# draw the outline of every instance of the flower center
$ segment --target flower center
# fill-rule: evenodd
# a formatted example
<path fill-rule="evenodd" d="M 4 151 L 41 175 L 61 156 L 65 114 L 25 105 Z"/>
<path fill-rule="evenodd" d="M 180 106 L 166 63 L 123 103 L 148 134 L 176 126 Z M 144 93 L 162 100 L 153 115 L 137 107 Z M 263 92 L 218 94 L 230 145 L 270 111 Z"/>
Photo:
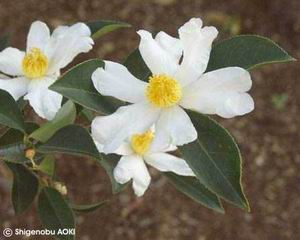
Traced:
<path fill-rule="evenodd" d="M 169 76 L 162 74 L 158 75 L 153 75 L 153 76 L 149 78 L 149 84 L 146 90 L 146 95 L 149 101 L 156 106 L 159 107 L 163 108 L 172 106 L 178 103 L 180 100 L 182 96 L 182 92 L 181 87 L 178 81 Z"/>
<path fill-rule="evenodd" d="M 131 146 L 135 153 L 139 154 L 140 155 L 144 155 L 149 149 L 154 137 L 154 133 L 150 130 L 143 134 L 136 134 L 132 136 L 131 141 Z"/>
<path fill-rule="evenodd" d="M 23 72 L 26 77 L 31 79 L 35 78 L 39 78 L 45 75 L 48 69 L 48 60 L 45 54 L 38 48 L 32 48 L 29 53 L 27 53 L 23 59 L 22 66 Z"/>

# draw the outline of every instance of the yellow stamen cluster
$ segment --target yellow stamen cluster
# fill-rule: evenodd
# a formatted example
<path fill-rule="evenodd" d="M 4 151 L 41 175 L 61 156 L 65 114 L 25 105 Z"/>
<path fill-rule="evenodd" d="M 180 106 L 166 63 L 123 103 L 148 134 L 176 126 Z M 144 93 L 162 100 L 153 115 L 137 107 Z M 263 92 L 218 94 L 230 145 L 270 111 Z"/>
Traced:
<path fill-rule="evenodd" d="M 182 96 L 182 92 L 181 87 L 178 81 L 169 76 L 162 74 L 158 75 L 153 75 L 149 80 L 149 84 L 146 90 L 146 95 L 149 101 L 156 106 L 162 108 L 170 107 L 178 103 L 180 100 Z"/>
<path fill-rule="evenodd" d="M 47 72 L 48 68 L 48 60 L 45 54 L 38 48 L 32 48 L 29 53 L 27 53 L 23 59 L 22 66 L 23 72 L 26 77 L 31 79 L 43 77 Z"/>
<path fill-rule="evenodd" d="M 150 130 L 143 134 L 136 134 L 132 136 L 131 141 L 131 146 L 135 153 L 140 154 L 138 155 L 143 155 L 148 151 L 150 147 L 154 137 L 154 133 Z"/>

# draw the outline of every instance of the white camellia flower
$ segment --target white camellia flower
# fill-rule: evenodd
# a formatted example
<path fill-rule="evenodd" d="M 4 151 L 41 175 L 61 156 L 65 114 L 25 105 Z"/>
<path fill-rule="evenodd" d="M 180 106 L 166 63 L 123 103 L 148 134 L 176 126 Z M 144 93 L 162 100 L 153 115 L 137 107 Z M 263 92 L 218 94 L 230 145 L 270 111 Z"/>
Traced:
<path fill-rule="evenodd" d="M 194 141 L 197 137 L 197 133 L 189 117 L 182 108 L 190 109 L 205 114 L 216 114 L 225 118 L 229 118 L 248 113 L 254 109 L 254 101 L 247 92 L 251 88 L 252 82 L 249 73 L 244 69 L 237 67 L 228 67 L 205 73 L 209 59 L 212 43 L 218 33 L 215 27 L 202 27 L 202 21 L 198 18 L 193 18 L 182 26 L 179 30 L 179 39 L 171 37 L 164 32 L 159 32 L 153 40 L 152 34 L 144 30 L 137 31 L 141 38 L 139 50 L 143 59 L 152 73 L 148 83 L 137 79 L 123 66 L 117 63 L 105 61 L 105 67 L 97 69 L 91 76 L 95 87 L 102 95 L 114 97 L 133 104 L 119 108 L 113 115 L 94 118 L 93 125 L 102 129 L 102 142 L 105 153 L 110 153 L 117 149 L 125 138 L 133 134 L 144 132 L 155 123 L 156 133 L 154 144 L 163 146 L 176 145 L 182 145 Z"/>
<path fill-rule="evenodd" d="M 151 166 L 162 172 L 172 172 L 178 175 L 187 176 L 195 176 L 195 175 L 186 162 L 186 161 L 173 155 L 166 153 L 166 152 L 175 150 L 177 148 L 172 146 L 167 148 L 163 148 L 155 146 L 152 143 L 155 138 L 153 130 L 148 130 L 147 132 L 140 134 L 134 134 L 126 142 L 126 139 L 114 153 L 122 156 L 113 172 L 114 177 L 117 182 L 121 184 L 124 184 L 132 180 L 132 184 L 134 191 L 137 196 L 142 196 L 149 186 L 151 179 L 150 175 L 145 164 L 146 163 Z M 103 152 L 103 147 L 101 144 L 101 129 L 92 127 L 92 135 L 99 152 Z"/>
<path fill-rule="evenodd" d="M 91 37 L 91 32 L 88 26 L 83 23 L 78 23 L 71 26 L 60 26 L 55 29 L 51 35 L 49 29 L 45 23 L 38 21 L 34 21 L 31 26 L 27 38 L 27 46 L 26 53 L 15 48 L 9 47 L 0 52 L 0 72 L 12 77 L 8 79 L 0 77 L 0 88 L 8 92 L 17 100 L 23 96 L 27 99 L 37 114 L 41 117 L 49 120 L 53 119 L 55 115 L 61 106 L 62 99 L 62 95 L 48 89 L 49 86 L 55 82 L 60 74 L 60 70 L 68 64 L 80 53 L 87 52 L 92 49 L 93 41 Z"/>

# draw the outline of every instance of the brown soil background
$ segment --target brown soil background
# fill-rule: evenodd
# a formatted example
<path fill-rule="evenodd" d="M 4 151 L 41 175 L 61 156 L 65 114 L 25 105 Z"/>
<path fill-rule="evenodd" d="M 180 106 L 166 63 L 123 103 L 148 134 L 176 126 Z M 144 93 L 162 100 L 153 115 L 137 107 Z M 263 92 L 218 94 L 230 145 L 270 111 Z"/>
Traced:
<path fill-rule="evenodd" d="M 220 215 L 197 204 L 180 193 L 157 172 L 152 172 L 153 180 L 150 188 L 142 199 L 136 200 L 130 188 L 118 195 L 111 197 L 109 181 L 103 170 L 91 160 L 66 156 L 59 157 L 58 166 L 58 175 L 67 184 L 71 199 L 79 203 L 93 202 L 108 198 L 112 200 L 109 206 L 87 215 L 82 215 L 77 218 L 77 240 L 113 240 L 117 239 L 132 240 L 182 240 L 300 240 L 300 163 L 299 128 L 300 79 L 299 63 L 269 65 L 252 72 L 253 86 L 251 93 L 255 100 L 256 110 L 244 117 L 227 120 L 217 119 L 231 131 L 239 144 L 244 160 L 243 181 L 252 209 L 251 213 L 244 212 L 225 203 L 226 215 Z M 121 20 L 132 24 L 133 28 L 115 32 L 97 41 L 94 50 L 88 55 L 81 56 L 77 61 L 93 57 L 97 57 L 121 61 L 138 43 L 138 38 L 134 31 L 140 28 L 151 30 L 163 30 L 175 35 L 178 28 L 192 16 L 201 17 L 206 24 L 216 25 L 221 32 L 219 40 L 235 33 L 251 33 L 270 37 L 295 57 L 299 59 L 300 55 L 300 0 L 234 0 L 230 1 L 208 0 L 151 0 L 147 1 L 135 0 L 96 0 L 88 1 L 46 0 L 42 1 L 30 0 L 0 0 L 0 24 L 1 34 L 12 32 L 12 45 L 24 49 L 28 29 L 32 21 L 39 19 L 46 22 L 52 27 L 62 24 L 101 19 Z M 0 228 L 10 227 L 15 228 L 37 229 L 42 228 L 34 208 L 15 218 L 10 200 L 9 183 L 2 177 L 8 174 L 4 167 L 0 164 Z M 283 94 L 289 98 L 280 110 L 270 99 L 279 94 Z M 30 239 L 48 240 L 48 237 L 31 237 Z M 14 236 L 10 239 L 17 240 L 24 238 Z"/>

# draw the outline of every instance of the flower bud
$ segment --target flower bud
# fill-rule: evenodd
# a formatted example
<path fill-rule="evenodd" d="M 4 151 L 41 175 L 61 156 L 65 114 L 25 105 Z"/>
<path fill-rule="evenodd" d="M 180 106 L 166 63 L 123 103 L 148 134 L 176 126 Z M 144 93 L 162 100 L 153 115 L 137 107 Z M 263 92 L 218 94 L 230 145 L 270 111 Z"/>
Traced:
<path fill-rule="evenodd" d="M 25 157 L 31 160 L 34 159 L 36 152 L 34 149 L 27 149 L 25 152 Z"/>
<path fill-rule="evenodd" d="M 63 195 L 67 195 L 67 188 L 63 183 L 59 182 L 54 182 L 54 184 L 53 184 L 55 189 Z"/>

